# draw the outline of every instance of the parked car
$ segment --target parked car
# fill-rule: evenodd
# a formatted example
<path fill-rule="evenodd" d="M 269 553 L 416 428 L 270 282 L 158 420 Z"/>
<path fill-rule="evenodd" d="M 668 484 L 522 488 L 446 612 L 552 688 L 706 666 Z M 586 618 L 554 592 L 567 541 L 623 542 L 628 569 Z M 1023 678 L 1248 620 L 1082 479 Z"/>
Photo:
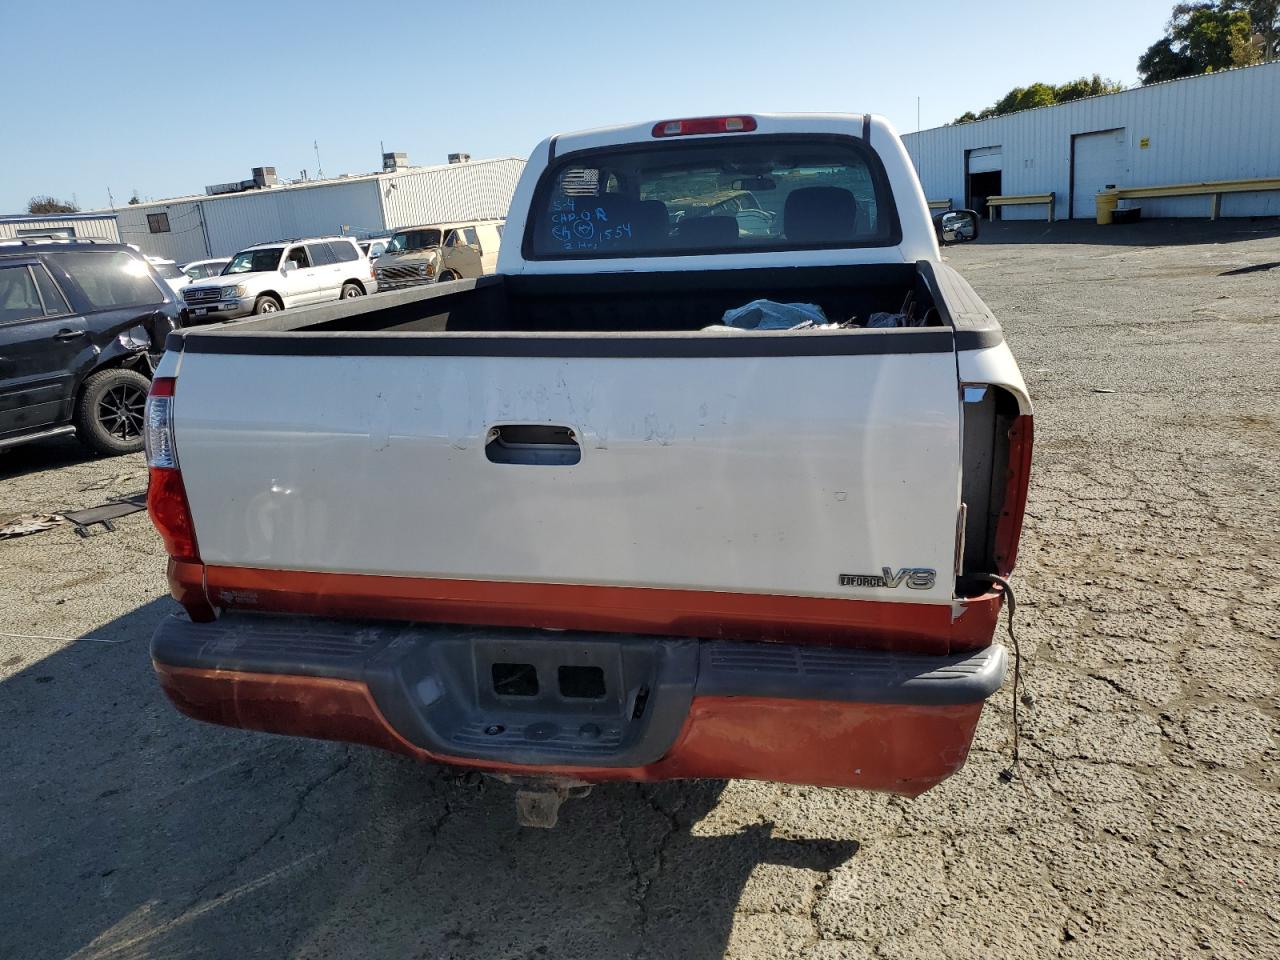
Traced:
<path fill-rule="evenodd" d="M 229 258 L 215 258 L 189 262 L 181 268 L 191 281 L 197 281 L 220 275 L 222 271 L 230 261 Z"/>
<path fill-rule="evenodd" d="M 0 241 L 0 448 L 74 431 L 85 444 L 103 455 L 132 452 L 142 449 L 142 415 L 154 362 L 162 351 L 166 335 L 177 327 L 182 310 L 171 288 L 161 280 L 147 260 L 126 245 L 84 240 L 40 240 Z"/>
<path fill-rule="evenodd" d="M 255 245 L 237 253 L 217 277 L 193 283 L 183 290 L 184 301 L 194 320 L 227 320 L 254 314 L 273 313 L 290 307 L 341 299 L 349 299 L 376 292 L 378 283 L 370 262 L 353 239 L 346 237 L 325 237 L 272 242 Z"/>
<path fill-rule="evenodd" d="M 496 268 L 505 220 L 482 220 L 410 227 L 395 231 L 376 266 L 379 282 L 384 290 L 423 284 L 478 277 L 493 272 Z"/>
<path fill-rule="evenodd" d="M 516 188 L 496 276 L 427 288 L 416 297 L 172 335 L 149 404 L 150 512 L 168 547 L 171 589 L 186 610 L 158 627 L 151 650 L 160 683 L 179 710 L 214 723 L 360 743 L 521 780 L 525 822 L 546 824 L 566 792 L 594 781 L 747 778 L 921 794 L 963 766 L 984 703 L 1004 682 L 1007 651 L 992 640 L 1017 552 L 1030 468 L 1032 403 L 999 324 L 968 283 L 945 262 L 912 163 L 891 125 L 876 116 L 755 115 L 668 121 L 558 136 L 536 147 Z M 775 181 L 769 198 L 779 211 L 767 233 L 745 232 L 728 212 L 672 222 L 662 198 L 712 195 L 724 174 Z M 831 327 L 764 331 L 725 327 L 725 314 L 761 299 L 820 307 Z M 449 226 L 398 232 L 400 250 L 434 250 Z"/>
<path fill-rule="evenodd" d="M 380 237 L 359 241 L 360 248 L 371 261 L 376 259 L 383 254 L 391 237 Z"/>
<path fill-rule="evenodd" d="M 175 293 L 180 295 L 182 289 L 191 282 L 191 278 L 172 260 L 156 256 L 147 256 L 146 259 L 158 275 Z"/>

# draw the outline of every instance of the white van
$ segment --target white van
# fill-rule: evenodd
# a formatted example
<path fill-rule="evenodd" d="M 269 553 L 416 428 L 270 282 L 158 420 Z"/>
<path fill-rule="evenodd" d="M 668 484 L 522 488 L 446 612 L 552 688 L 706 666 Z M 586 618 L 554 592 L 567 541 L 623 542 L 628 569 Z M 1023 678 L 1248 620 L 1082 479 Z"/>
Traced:
<path fill-rule="evenodd" d="M 383 290 L 429 283 L 474 278 L 495 272 L 505 220 L 479 220 L 407 227 L 396 231 L 376 265 L 377 276 Z"/>

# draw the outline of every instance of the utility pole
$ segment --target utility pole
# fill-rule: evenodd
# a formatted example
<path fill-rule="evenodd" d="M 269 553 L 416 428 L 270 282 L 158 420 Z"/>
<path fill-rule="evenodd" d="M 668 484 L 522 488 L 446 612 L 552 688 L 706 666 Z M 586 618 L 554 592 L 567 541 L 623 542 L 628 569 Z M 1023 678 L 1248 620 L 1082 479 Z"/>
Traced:
<path fill-rule="evenodd" d="M 921 99 L 918 95 L 917 100 L 917 133 L 921 129 L 920 110 Z"/>
<path fill-rule="evenodd" d="M 111 189 L 108 185 L 107 189 L 109 200 L 109 204 L 110 208 L 114 211 L 116 209 L 114 200 Z"/>
<path fill-rule="evenodd" d="M 318 141 L 313 141 L 313 148 L 314 148 L 317 160 L 317 175 L 316 179 L 320 180 L 324 179 L 324 174 L 320 158 L 320 154 L 318 146 Z"/>

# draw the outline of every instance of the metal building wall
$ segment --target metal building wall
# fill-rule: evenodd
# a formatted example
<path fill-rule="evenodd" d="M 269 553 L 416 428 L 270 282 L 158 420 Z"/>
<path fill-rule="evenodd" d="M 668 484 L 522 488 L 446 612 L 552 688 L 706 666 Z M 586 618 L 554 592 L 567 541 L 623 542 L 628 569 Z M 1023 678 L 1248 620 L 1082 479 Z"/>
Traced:
<path fill-rule="evenodd" d="M 0 239 L 15 239 L 21 236 L 30 235 L 29 231 L 47 231 L 51 233 L 69 229 L 74 230 L 75 237 L 88 238 L 97 238 L 120 242 L 116 216 L 108 214 L 100 216 L 73 215 L 61 217 L 56 215 L 48 218 L 42 218 L 38 216 L 8 218 L 0 219 Z"/>
<path fill-rule="evenodd" d="M 327 180 L 211 197 L 192 197 L 127 206 L 117 212 L 121 241 L 136 244 L 144 253 L 186 262 L 207 257 L 230 255 L 250 245 L 286 238 L 344 234 L 360 237 L 381 235 L 403 225 L 505 216 L 525 161 L 515 157 L 409 169 L 402 172 Z M 168 213 L 170 232 L 151 233 L 146 216 L 157 213 Z"/>
<path fill-rule="evenodd" d="M 965 200 L 965 151 L 1000 145 L 1003 159 L 1001 192 L 1007 195 L 1056 192 L 1056 215 L 1063 220 L 1069 216 L 1072 136 L 1122 127 L 1126 132 L 1125 154 L 1117 185 L 1137 187 L 1203 181 L 1280 176 L 1280 61 L 1155 85 L 977 122 L 942 127 L 903 136 L 929 200 L 950 199 L 959 207 Z M 1225 217 L 1280 215 L 1280 192 L 1224 194 L 1221 215 Z M 1139 201 L 1145 217 L 1208 217 L 1209 196 Z M 1044 219 L 1044 206 L 1005 207 L 1001 215 L 1007 219 Z"/>
<path fill-rule="evenodd" d="M 146 255 L 159 256 L 174 260 L 180 264 L 208 256 L 202 223 L 201 201 L 191 200 L 128 205 L 118 209 L 117 215 L 121 242 L 134 244 Z M 151 233 L 146 216 L 158 213 L 167 213 L 170 232 Z"/>
<path fill-rule="evenodd" d="M 445 222 L 453 220 L 506 217 L 516 185 L 526 161 L 519 158 L 501 158 L 440 166 L 385 175 L 381 177 L 381 194 L 386 226 L 390 229 L 413 225 Z"/>
<path fill-rule="evenodd" d="M 287 238 L 299 238 L 347 233 L 361 236 L 382 230 L 382 211 L 378 196 L 377 177 L 362 177 L 344 181 L 320 181 L 313 184 L 245 192 L 201 201 L 207 226 L 211 256 L 231 255 L 249 245 Z"/>

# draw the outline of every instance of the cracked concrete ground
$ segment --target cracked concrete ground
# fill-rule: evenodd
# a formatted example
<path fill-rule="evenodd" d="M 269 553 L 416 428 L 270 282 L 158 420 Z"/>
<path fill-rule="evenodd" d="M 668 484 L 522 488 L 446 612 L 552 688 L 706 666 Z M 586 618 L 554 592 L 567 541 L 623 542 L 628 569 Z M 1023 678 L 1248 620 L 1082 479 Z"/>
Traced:
<path fill-rule="evenodd" d="M 917 800 L 751 782 L 610 786 L 565 806 L 556 831 L 518 829 L 509 789 L 363 749 L 199 726 L 165 704 L 149 672 L 146 638 L 167 608 L 161 548 L 143 515 L 119 520 L 117 532 L 82 541 L 67 527 L 0 544 L 0 631 L 94 640 L 0 639 L 0 958 L 595 958 L 1280 957 L 1280 750 L 1280 549 L 1280 225 L 1229 223 L 1112 227 L 1008 225 L 949 255 L 1001 318 L 1038 404 L 1035 476 L 1018 572 L 1019 627 L 1034 706 L 1025 713 L 1023 776 L 1011 786 L 997 780 L 1010 747 L 1007 689 L 985 713 L 969 764 L 959 775 Z M 145 484 L 140 459 L 93 460 L 65 441 L 0 454 L 0 517 L 92 505 Z"/>

